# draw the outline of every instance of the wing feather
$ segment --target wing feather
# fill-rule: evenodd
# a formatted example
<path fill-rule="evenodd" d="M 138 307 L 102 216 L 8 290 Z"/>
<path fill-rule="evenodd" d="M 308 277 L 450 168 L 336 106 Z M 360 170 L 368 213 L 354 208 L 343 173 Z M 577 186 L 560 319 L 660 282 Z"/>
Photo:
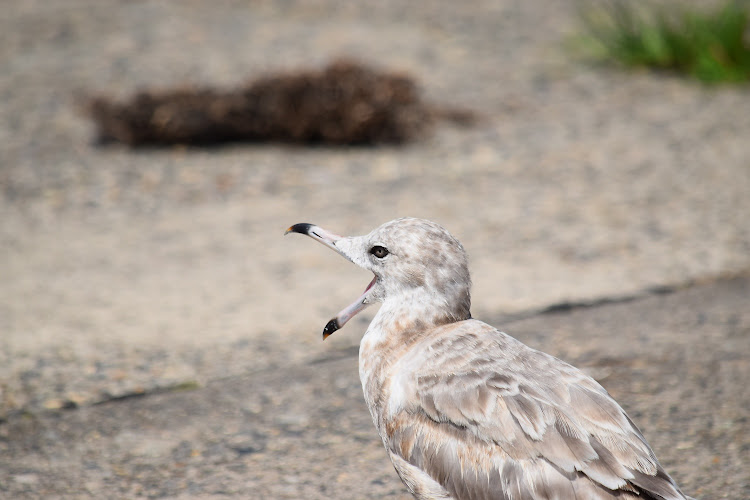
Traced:
<path fill-rule="evenodd" d="M 415 355 L 401 362 L 399 369 L 407 371 L 415 392 L 407 399 L 413 403 L 390 413 L 396 421 L 408 414 L 390 433 L 392 452 L 428 473 L 457 498 L 481 498 L 479 484 L 498 486 L 502 493 L 485 497 L 518 499 L 587 498 L 646 498 L 677 500 L 685 498 L 661 466 L 640 432 L 620 407 L 598 383 L 575 368 L 553 357 L 533 349 L 481 322 L 470 320 L 455 325 L 442 337 L 434 336 L 432 345 L 410 351 Z M 415 417 L 420 417 L 421 426 L 414 426 Z"/>

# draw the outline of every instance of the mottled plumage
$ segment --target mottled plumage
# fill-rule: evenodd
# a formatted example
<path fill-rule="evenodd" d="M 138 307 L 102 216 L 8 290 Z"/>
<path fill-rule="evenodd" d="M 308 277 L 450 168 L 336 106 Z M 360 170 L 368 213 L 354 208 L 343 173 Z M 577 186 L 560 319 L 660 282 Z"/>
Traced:
<path fill-rule="evenodd" d="M 416 498 L 465 500 L 626 499 L 678 500 L 686 498 L 660 464 L 639 430 L 620 407 L 597 382 L 574 367 L 554 357 L 534 349 L 470 316 L 470 281 L 466 256 L 461 244 L 442 227 L 430 221 L 406 218 L 389 222 L 361 237 L 341 237 L 310 224 L 297 224 L 288 231 L 304 233 L 334 249 L 359 266 L 371 270 L 376 276 L 361 297 L 327 324 L 324 337 L 341 327 L 355 314 L 374 301 L 383 303 L 361 341 L 359 363 L 364 395 L 374 423 L 399 476 Z"/>

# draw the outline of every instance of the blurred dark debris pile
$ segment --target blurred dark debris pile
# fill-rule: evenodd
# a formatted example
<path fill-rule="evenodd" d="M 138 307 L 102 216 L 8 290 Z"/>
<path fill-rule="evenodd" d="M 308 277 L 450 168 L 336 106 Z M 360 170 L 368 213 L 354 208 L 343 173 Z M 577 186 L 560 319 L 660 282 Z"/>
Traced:
<path fill-rule="evenodd" d="M 401 143 L 421 137 L 437 119 L 446 119 L 462 124 L 471 124 L 474 115 L 469 111 L 429 106 L 422 101 L 415 82 L 403 74 L 381 72 L 353 61 L 339 60 L 318 71 L 307 70 L 264 76 L 242 88 L 225 91 L 203 88 L 187 88 L 159 91 L 141 91 L 128 102 L 117 103 L 105 97 L 96 97 L 85 103 L 86 112 L 97 123 L 100 142 L 118 141 L 133 146 L 182 144 L 187 145 L 208 145 L 229 142 L 286 142 L 316 144 L 366 145 L 385 143 Z"/>

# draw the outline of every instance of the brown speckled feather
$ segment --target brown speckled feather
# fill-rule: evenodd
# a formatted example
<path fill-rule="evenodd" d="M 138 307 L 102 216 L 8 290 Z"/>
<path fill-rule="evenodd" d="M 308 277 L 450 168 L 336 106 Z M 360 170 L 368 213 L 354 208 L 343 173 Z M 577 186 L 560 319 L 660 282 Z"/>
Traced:
<path fill-rule="evenodd" d="M 478 320 L 468 320 L 437 328 L 407 351 L 392 367 L 388 378 L 400 387 L 384 384 L 383 390 L 391 395 L 382 410 L 389 451 L 427 473 L 457 499 L 550 498 L 582 498 L 685 498 L 659 464 L 642 435 L 617 404 L 598 383 L 575 368 L 553 357 L 528 347 Z"/>

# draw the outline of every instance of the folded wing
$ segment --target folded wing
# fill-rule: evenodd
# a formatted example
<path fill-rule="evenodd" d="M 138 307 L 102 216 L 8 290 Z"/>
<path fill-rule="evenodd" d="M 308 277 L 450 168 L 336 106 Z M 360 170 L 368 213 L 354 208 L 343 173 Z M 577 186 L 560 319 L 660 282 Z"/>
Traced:
<path fill-rule="evenodd" d="M 686 498 L 662 468 L 641 433 L 620 407 L 598 383 L 575 368 L 553 357 L 533 349 L 481 322 L 471 320 L 444 327 L 427 341 L 431 345 L 412 350 L 397 366 L 398 398 L 391 402 L 387 430 L 392 453 L 425 472 L 457 498 L 507 499 L 628 498 L 679 500 Z"/>

